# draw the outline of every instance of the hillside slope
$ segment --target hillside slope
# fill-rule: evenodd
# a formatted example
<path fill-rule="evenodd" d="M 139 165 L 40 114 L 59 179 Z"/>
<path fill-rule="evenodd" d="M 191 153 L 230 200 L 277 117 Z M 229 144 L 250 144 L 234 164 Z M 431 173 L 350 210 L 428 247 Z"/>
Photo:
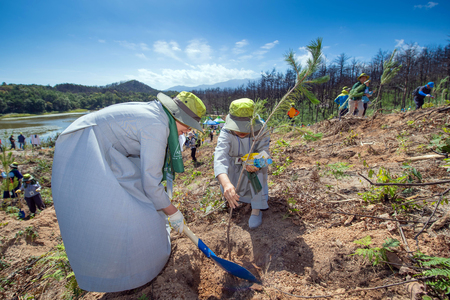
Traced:
<path fill-rule="evenodd" d="M 411 161 L 415 157 L 431 154 L 428 147 L 432 135 L 442 132 L 441 127 L 448 125 L 449 111 L 445 108 L 384 115 L 379 113 L 365 119 L 349 119 L 325 121 L 308 128 L 313 132 L 306 135 L 304 129 L 297 128 L 285 133 L 275 131 L 272 135 L 271 150 L 274 161 L 269 170 L 269 210 L 264 212 L 262 226 L 252 231 L 248 228 L 249 205 L 243 205 L 233 212 L 230 230 L 231 260 L 247 268 L 263 282 L 262 286 L 249 283 L 227 274 L 202 254 L 184 235 L 172 232 L 172 254 L 166 266 L 157 278 L 140 288 L 120 293 L 83 293 L 81 299 L 292 299 L 288 294 L 303 296 L 336 295 L 331 299 L 410 299 L 405 284 L 373 290 L 369 288 L 402 282 L 412 270 L 399 272 L 399 265 L 388 266 L 382 263 L 374 266 L 361 256 L 353 255 L 360 246 L 353 242 L 370 236 L 374 247 L 380 247 L 388 237 L 401 241 L 389 259 L 396 264 L 414 265 L 407 254 L 418 250 L 430 256 L 450 257 L 450 234 L 448 219 L 441 228 L 429 226 L 449 212 L 449 206 L 445 203 L 439 206 L 425 232 L 419 233 L 432 215 L 440 195 L 450 184 L 417 186 L 399 189 L 392 195 L 383 196 L 381 201 L 370 203 L 362 200 L 378 192 L 368 193 L 371 185 L 357 173 L 367 177 L 371 169 L 377 174 L 382 167 L 393 180 L 408 171 L 412 182 L 419 183 L 419 179 L 411 174 L 413 169 L 420 173 L 423 183 L 449 179 L 443 160 L 439 158 Z M 48 269 L 33 260 L 61 242 L 53 207 L 49 207 L 31 220 L 19 221 L 4 211 L 0 212 L 1 227 L 3 261 L 8 262 L 0 273 L 3 279 L 0 294 L 6 299 L 28 295 L 41 299 L 61 298 L 67 291 L 64 286 L 66 278 L 59 282 L 42 276 Z M 220 257 L 228 259 L 227 232 L 228 210 L 220 207 L 222 203 L 219 186 L 213 175 L 213 153 L 217 136 L 213 142 L 205 142 L 198 152 L 199 166 L 191 164 L 189 151 L 183 151 L 186 169 L 184 173 L 177 176 L 173 203 L 179 206 L 186 218 L 189 227 Z M 16 154 L 24 170 L 36 173 L 42 159 L 51 159 L 51 150 L 34 154 Z M 18 236 L 19 231 L 26 232 L 30 225 L 40 236 L 32 240 L 29 234 Z M 324 135 L 321 139 L 309 142 L 305 140 L 320 132 Z M 417 242 L 413 237 L 418 234 Z"/>

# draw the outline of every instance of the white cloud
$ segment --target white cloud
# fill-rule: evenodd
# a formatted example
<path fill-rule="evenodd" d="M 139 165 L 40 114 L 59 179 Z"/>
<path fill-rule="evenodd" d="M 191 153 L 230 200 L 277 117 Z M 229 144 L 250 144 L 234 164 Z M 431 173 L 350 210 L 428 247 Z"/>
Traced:
<path fill-rule="evenodd" d="M 238 69 L 228 69 L 222 65 L 214 64 L 203 64 L 201 65 L 197 65 L 190 69 L 162 69 L 159 73 L 146 69 L 139 69 L 137 76 L 126 75 L 127 79 L 136 79 L 149 85 L 152 87 L 162 90 L 177 85 L 181 85 L 194 86 L 202 84 L 212 84 L 233 79 L 238 79 L 253 78 L 258 76 L 258 74 L 252 70 Z"/>
<path fill-rule="evenodd" d="M 113 41 L 119 44 L 125 48 L 132 50 L 135 50 L 139 48 L 143 51 L 147 51 L 150 50 L 146 44 L 145 43 L 141 43 L 137 44 L 126 41 Z"/>
<path fill-rule="evenodd" d="M 101 43 L 106 43 L 106 41 L 101 39 L 99 39 L 98 42 Z"/>
<path fill-rule="evenodd" d="M 169 42 L 163 41 L 157 41 L 153 44 L 153 48 L 154 52 L 155 52 L 176 60 L 181 61 L 181 57 L 180 59 L 177 54 L 182 51 L 181 50 L 176 42 L 172 41 L 168 43 Z"/>
<path fill-rule="evenodd" d="M 404 51 L 409 49 L 414 48 L 418 50 L 419 51 L 421 51 L 426 48 L 419 45 L 416 41 L 414 44 L 406 44 L 403 39 L 397 40 L 396 38 L 397 45 L 396 43 L 395 48 L 399 48 L 399 49 Z"/>
<path fill-rule="evenodd" d="M 399 48 L 403 47 L 404 43 L 404 39 L 398 40 L 397 39 L 395 40 L 397 43 L 395 46 L 395 48 Z"/>
<path fill-rule="evenodd" d="M 301 54 L 300 55 L 296 53 L 295 54 L 295 59 L 296 61 L 301 63 L 302 66 L 305 66 L 308 60 L 308 59 L 312 58 L 312 55 L 307 51 L 306 47 L 299 47 L 299 49 L 301 52 Z"/>
<path fill-rule="evenodd" d="M 244 55 L 239 57 L 239 61 L 245 61 L 253 58 L 253 55 Z"/>
<path fill-rule="evenodd" d="M 240 54 L 245 52 L 246 50 L 242 49 L 249 44 L 247 40 L 244 39 L 236 43 L 235 46 L 232 51 L 233 51 L 234 54 Z"/>
<path fill-rule="evenodd" d="M 147 60 L 147 56 L 146 58 L 145 54 L 141 53 L 138 53 L 134 55 L 136 55 L 136 56 L 142 59 Z"/>
<path fill-rule="evenodd" d="M 210 60 L 211 58 L 211 48 L 207 43 L 207 42 L 200 40 L 194 40 L 190 41 L 185 51 L 188 58 L 193 61 L 201 63 L 202 62 L 206 62 Z"/>
<path fill-rule="evenodd" d="M 150 50 L 147 45 L 148 44 L 142 43 L 139 44 L 139 45 L 141 49 L 141 50 L 145 51 L 149 51 Z"/>
<path fill-rule="evenodd" d="M 420 9 L 424 8 L 426 9 L 430 9 L 438 5 L 438 3 L 434 2 L 429 2 L 425 5 L 414 5 L 414 8 L 418 8 Z"/>
<path fill-rule="evenodd" d="M 137 49 L 136 48 L 136 44 L 128 42 L 129 41 L 113 41 L 124 47 L 125 48 L 133 50 Z"/>
<path fill-rule="evenodd" d="M 278 40 L 273 41 L 275 42 L 265 44 L 265 45 L 260 48 L 265 49 L 267 49 L 268 50 L 272 48 L 276 45 L 280 43 L 279 42 Z"/>

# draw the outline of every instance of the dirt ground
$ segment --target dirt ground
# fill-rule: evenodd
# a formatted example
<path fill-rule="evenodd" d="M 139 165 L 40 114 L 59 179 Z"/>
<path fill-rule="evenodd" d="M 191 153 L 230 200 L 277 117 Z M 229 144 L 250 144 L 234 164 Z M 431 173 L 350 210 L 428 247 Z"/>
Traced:
<path fill-rule="evenodd" d="M 389 259 L 401 265 L 413 265 L 407 254 L 418 250 L 430 256 L 450 257 L 450 231 L 448 221 L 439 229 L 429 227 L 414 240 L 432 214 L 439 196 L 450 184 L 417 186 L 397 195 L 397 201 L 386 199 L 377 203 L 364 202 L 360 193 L 366 192 L 371 185 L 357 173 L 367 176 L 370 168 L 377 172 L 381 166 L 393 174 L 405 172 L 404 161 L 421 173 L 423 183 L 450 179 L 442 158 L 409 161 L 414 157 L 433 154 L 429 148 L 431 135 L 438 133 L 450 118 L 447 110 L 426 109 L 404 113 L 379 114 L 363 119 L 358 118 L 324 121 L 306 129 L 316 133 L 323 133 L 323 137 L 316 141 L 306 141 L 298 128 L 286 133 L 274 132 L 271 136 L 271 151 L 274 161 L 269 170 L 269 210 L 263 212 L 263 225 L 250 231 L 248 224 L 251 208 L 246 204 L 233 211 L 230 228 L 231 260 L 247 269 L 262 281 L 262 286 L 229 275 L 208 258 L 184 235 L 172 232 L 172 254 L 166 266 L 154 280 L 139 288 L 119 293 L 83 292 L 79 299 L 291 299 L 296 296 L 322 296 L 331 299 L 411 299 L 405 284 L 370 291 L 370 288 L 401 282 L 412 277 L 399 271 L 400 266 L 381 263 L 374 266 L 366 259 L 353 253 L 360 247 L 354 241 L 370 236 L 374 247 L 380 247 L 387 238 L 394 238 L 401 242 Z M 49 276 L 52 266 L 41 262 L 62 242 L 54 209 L 49 200 L 47 208 L 31 219 L 21 220 L 6 211 L 0 211 L 1 262 L 0 271 L 1 286 L 0 295 L 3 299 L 59 299 L 72 297 L 65 277 L 59 281 Z M 183 151 L 186 171 L 176 177 L 174 202 L 183 213 L 191 230 L 219 257 L 229 259 L 227 236 L 229 212 L 222 204 L 219 186 L 213 175 L 213 154 L 217 136 L 213 142 L 205 142 L 198 152 L 197 157 L 201 163 L 194 166 L 190 159 L 190 150 Z M 45 149 L 31 153 L 15 152 L 23 173 L 30 172 L 44 178 L 44 190 L 50 190 L 52 149 Z M 336 163 L 347 163 L 351 166 L 338 177 L 329 166 Z M 444 216 L 449 209 L 447 203 L 439 206 L 429 225 Z M 406 202 L 415 203 L 420 205 L 394 209 L 392 203 Z M 401 223 L 371 217 L 401 220 Z M 44 169 L 44 160 L 51 168 Z M 402 240 L 401 231 L 407 239 Z"/>

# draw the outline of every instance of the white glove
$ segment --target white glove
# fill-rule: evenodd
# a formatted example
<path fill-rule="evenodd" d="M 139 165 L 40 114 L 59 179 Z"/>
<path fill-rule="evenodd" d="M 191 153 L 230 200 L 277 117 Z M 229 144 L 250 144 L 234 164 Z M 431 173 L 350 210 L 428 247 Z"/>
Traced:
<path fill-rule="evenodd" d="M 182 233 L 184 228 L 185 220 L 181 212 L 178 210 L 177 212 L 173 214 L 168 216 L 168 219 L 171 226 L 174 230 L 180 233 Z"/>
<path fill-rule="evenodd" d="M 426 97 L 431 97 L 431 95 L 429 94 L 427 94 Z"/>

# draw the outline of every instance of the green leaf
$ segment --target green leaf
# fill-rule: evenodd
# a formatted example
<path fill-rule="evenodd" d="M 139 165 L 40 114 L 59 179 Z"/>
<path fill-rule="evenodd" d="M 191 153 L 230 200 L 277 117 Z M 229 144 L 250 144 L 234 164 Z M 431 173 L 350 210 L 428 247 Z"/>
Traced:
<path fill-rule="evenodd" d="M 396 239 L 391 238 L 387 238 L 383 244 L 382 246 L 385 248 L 389 248 L 398 247 L 400 244 L 400 242 Z"/>
<path fill-rule="evenodd" d="M 373 243 L 372 242 L 371 240 L 372 240 L 371 236 L 367 236 L 363 238 L 362 239 L 353 241 L 353 243 L 365 246 L 368 246 Z"/>

